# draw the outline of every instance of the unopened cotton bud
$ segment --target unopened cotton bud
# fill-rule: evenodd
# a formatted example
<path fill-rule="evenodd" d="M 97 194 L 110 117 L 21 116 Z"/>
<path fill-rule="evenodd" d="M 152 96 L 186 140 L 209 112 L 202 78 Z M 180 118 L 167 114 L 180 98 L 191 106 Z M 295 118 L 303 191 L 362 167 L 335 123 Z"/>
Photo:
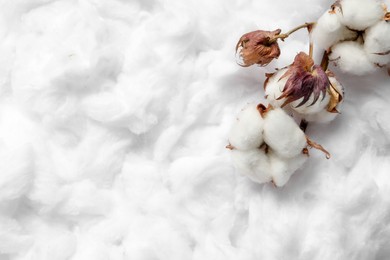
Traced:
<path fill-rule="evenodd" d="M 371 27 L 366 30 L 364 38 L 364 49 L 368 55 L 368 59 L 373 63 L 381 66 L 385 66 L 386 64 L 390 63 L 390 21 L 383 20 Z"/>
<path fill-rule="evenodd" d="M 339 67 L 341 71 L 352 74 L 357 75 L 363 75 L 371 73 L 375 71 L 376 67 L 368 58 L 368 56 L 365 51 L 362 44 L 352 41 L 346 41 L 337 44 L 333 46 L 331 52 L 329 56 L 329 60 L 333 62 L 335 66 Z"/>
<path fill-rule="evenodd" d="M 335 3 L 339 8 L 336 13 L 339 17 L 341 22 L 346 26 L 351 29 L 355 30 L 362 31 L 369 27 L 373 25 L 382 19 L 384 15 L 384 10 L 382 4 L 379 0 L 342 0 Z"/>
<path fill-rule="evenodd" d="M 314 43 L 315 44 L 324 49 L 328 49 L 333 45 L 341 41 L 348 40 L 352 40 L 357 38 L 358 32 L 348 29 L 346 26 L 342 25 L 338 16 L 334 10 L 328 10 L 321 16 L 315 25 L 311 33 L 311 36 Z"/>
<path fill-rule="evenodd" d="M 273 59 L 278 58 L 280 54 L 280 50 L 278 45 L 276 36 L 280 34 L 281 30 L 279 29 L 273 31 L 267 31 L 259 30 L 248 33 L 242 36 L 237 44 L 236 49 L 237 63 L 242 66 L 246 67 L 255 64 L 259 65 L 264 66 L 270 63 Z"/>
<path fill-rule="evenodd" d="M 276 108 L 268 111 L 264 114 L 264 140 L 267 145 L 278 155 L 283 157 L 290 158 L 294 157 L 301 153 L 306 146 L 306 136 L 296 123 L 293 118 L 288 115 L 280 108 Z"/>
<path fill-rule="evenodd" d="M 265 154 L 264 150 L 260 149 L 255 149 L 243 151 L 235 149 L 232 149 L 232 158 L 234 165 L 238 172 L 248 177 L 253 181 L 259 183 L 265 183 L 271 181 L 271 170 L 268 156 Z"/>
<path fill-rule="evenodd" d="M 259 110 L 257 109 L 257 105 L 253 104 L 250 104 L 240 112 L 236 120 L 233 124 L 229 137 L 229 141 L 232 146 L 237 149 L 243 150 L 247 150 L 257 148 L 263 143 L 263 136 L 262 136 L 264 121 L 260 114 Z"/>

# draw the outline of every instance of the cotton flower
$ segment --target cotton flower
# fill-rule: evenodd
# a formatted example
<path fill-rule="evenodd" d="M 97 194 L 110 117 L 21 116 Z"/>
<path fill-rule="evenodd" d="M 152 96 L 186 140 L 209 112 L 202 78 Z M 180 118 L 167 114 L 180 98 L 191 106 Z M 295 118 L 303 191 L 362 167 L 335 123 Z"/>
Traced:
<path fill-rule="evenodd" d="M 265 31 L 259 30 L 248 33 L 243 35 L 238 42 L 236 46 L 237 63 L 242 66 L 246 67 L 254 64 L 258 64 L 264 66 L 270 63 L 273 59 L 278 58 L 280 54 L 280 50 L 278 45 L 276 36 L 280 34 L 281 30 L 279 29 L 273 31 Z"/>
<path fill-rule="evenodd" d="M 371 62 L 380 66 L 384 66 L 390 62 L 390 21 L 383 20 L 373 26 L 369 28 L 365 31 L 364 40 L 364 49 L 368 56 L 368 58 Z"/>
<path fill-rule="evenodd" d="M 328 49 L 333 45 L 341 41 L 348 40 L 352 40 L 357 38 L 358 34 L 357 32 L 349 29 L 344 25 L 341 22 L 338 15 L 337 15 L 335 10 L 340 8 L 335 6 L 331 9 L 327 11 L 319 18 L 312 31 L 311 34 L 312 39 L 315 44 L 324 49 Z"/>
<path fill-rule="evenodd" d="M 352 41 L 346 41 L 337 44 L 333 46 L 331 52 L 329 56 L 329 60 L 333 62 L 335 66 L 339 67 L 341 71 L 352 74 L 357 75 L 363 75 L 374 72 L 376 70 L 376 66 L 369 60 L 367 53 L 366 53 L 362 44 L 358 42 Z"/>
<path fill-rule="evenodd" d="M 243 150 L 247 150 L 260 147 L 263 142 L 263 138 L 262 134 L 264 121 L 260 114 L 260 113 L 255 104 L 250 104 L 245 108 L 244 108 L 238 116 L 236 121 L 233 124 L 232 128 L 230 132 L 229 141 L 232 146 L 238 149 Z"/>
<path fill-rule="evenodd" d="M 341 23 L 351 29 L 355 30 L 362 31 L 378 22 L 382 19 L 384 15 L 384 11 L 382 3 L 378 0 L 339 0 L 332 6 L 337 7 L 335 10 L 340 19 Z"/>

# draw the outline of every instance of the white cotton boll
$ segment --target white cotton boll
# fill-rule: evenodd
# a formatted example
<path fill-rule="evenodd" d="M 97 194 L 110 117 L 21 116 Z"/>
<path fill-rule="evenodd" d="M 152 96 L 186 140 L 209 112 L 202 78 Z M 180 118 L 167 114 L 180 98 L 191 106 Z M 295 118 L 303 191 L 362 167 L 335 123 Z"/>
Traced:
<path fill-rule="evenodd" d="M 237 119 L 234 123 L 231 130 L 230 134 L 229 139 L 230 144 L 237 149 L 244 150 L 258 148 L 263 142 L 262 134 L 264 121 L 260 113 L 255 104 L 250 104 L 240 112 Z"/>
<path fill-rule="evenodd" d="M 265 183 L 271 181 L 270 166 L 268 158 L 264 151 L 260 149 L 256 149 L 244 151 L 233 149 L 232 154 L 233 163 L 238 171 L 242 174 L 247 176 L 253 181 L 260 183 Z"/>
<path fill-rule="evenodd" d="M 313 42 L 317 45 L 322 48 L 327 49 L 338 42 L 349 39 L 350 40 L 357 38 L 357 32 L 350 30 L 345 26 L 341 24 L 340 20 L 337 14 L 328 10 L 320 17 L 312 31 L 311 35 Z"/>
<path fill-rule="evenodd" d="M 265 120 L 264 129 L 264 140 L 270 147 L 275 153 L 283 157 L 290 158 L 294 157 L 301 153 L 302 149 L 306 147 L 306 136 L 296 123 L 293 118 L 288 115 L 280 108 L 276 108 L 276 109 L 268 111 L 265 115 L 264 122 Z"/>
<path fill-rule="evenodd" d="M 382 4 L 379 0 L 341 0 L 341 11 L 339 8 L 336 12 L 340 19 L 342 23 L 352 29 L 362 31 L 369 27 L 373 25 L 383 18 L 384 14 L 384 10 Z"/>
<path fill-rule="evenodd" d="M 363 47 L 363 45 L 357 42 L 350 41 L 346 41 L 337 44 L 333 46 L 331 52 L 329 56 L 330 61 L 331 61 L 344 72 L 356 75 L 363 75 L 374 72 L 376 70 L 376 66 L 372 63 L 370 61 Z"/>
<path fill-rule="evenodd" d="M 272 173 L 272 179 L 275 185 L 279 187 L 283 186 L 287 183 L 290 178 L 296 171 L 298 169 L 305 163 L 307 159 L 307 155 L 301 154 L 296 156 L 292 158 L 285 158 L 281 157 L 274 153 L 270 152 L 269 155 L 271 165 Z"/>
<path fill-rule="evenodd" d="M 281 80 L 280 79 L 285 73 L 285 72 L 289 69 L 285 68 L 278 71 L 268 79 L 264 86 L 265 90 L 266 97 L 269 103 L 274 107 L 281 107 L 281 105 L 285 102 L 285 98 L 278 100 L 276 99 L 278 98 L 283 94 L 283 90 L 286 83 L 288 79 L 288 77 L 286 77 Z"/>
<path fill-rule="evenodd" d="M 373 63 L 378 65 L 383 66 L 390 63 L 390 22 L 386 21 L 382 21 L 367 29 L 365 33 L 364 40 L 364 48 L 368 56 L 368 59 Z"/>

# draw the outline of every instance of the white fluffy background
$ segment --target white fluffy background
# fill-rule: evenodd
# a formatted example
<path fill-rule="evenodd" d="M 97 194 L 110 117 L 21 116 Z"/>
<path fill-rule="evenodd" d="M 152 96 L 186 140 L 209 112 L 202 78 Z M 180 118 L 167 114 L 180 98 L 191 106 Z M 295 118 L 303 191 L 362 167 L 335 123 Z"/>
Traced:
<path fill-rule="evenodd" d="M 268 68 L 242 68 L 235 64 L 234 47 L 241 34 L 261 28 L 288 30 L 302 23 L 316 20 L 333 1 L 315 0 L 286 1 L 282 0 L 77 0 L 0 0 L 0 259 L 59 260 L 117 260 L 122 259 L 149 260 L 178 260 L 337 259 L 385 260 L 390 258 L 390 119 L 389 115 L 390 79 L 384 69 L 365 77 L 346 76 L 335 70 L 347 91 L 342 114 L 329 125 L 309 125 L 308 134 L 331 152 L 332 158 L 327 161 L 321 152 L 312 151 L 309 162 L 293 176 L 286 186 L 278 189 L 269 184 L 258 185 L 237 174 L 232 166 L 230 153 L 225 147 L 231 124 L 242 107 L 249 102 L 264 101 L 262 86 L 265 72 L 290 64 L 298 51 L 307 50 L 306 32 L 299 32 L 281 44 L 282 56 Z"/>

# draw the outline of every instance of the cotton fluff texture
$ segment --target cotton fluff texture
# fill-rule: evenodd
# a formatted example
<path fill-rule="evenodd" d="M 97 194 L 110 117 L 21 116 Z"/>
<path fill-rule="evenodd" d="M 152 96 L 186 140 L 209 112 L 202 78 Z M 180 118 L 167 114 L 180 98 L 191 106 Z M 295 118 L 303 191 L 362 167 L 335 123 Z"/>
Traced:
<path fill-rule="evenodd" d="M 335 64 L 341 71 L 355 75 L 363 75 L 367 74 L 372 73 L 376 70 L 376 66 L 372 63 L 370 61 L 367 54 L 364 49 L 364 46 L 360 43 L 352 41 L 347 41 L 336 44 L 338 45 L 333 46 L 332 50 L 328 58 L 335 63 Z"/>
<path fill-rule="evenodd" d="M 388 106 L 389 87 L 388 78 L 379 73 L 360 78 L 338 75 L 348 91 L 342 113 L 330 125 L 309 125 L 309 134 L 333 154 L 329 161 L 321 154 L 310 150 L 310 157 L 281 189 L 270 184 L 259 185 L 237 174 L 231 162 L 231 151 L 226 149 L 230 128 L 241 108 L 249 102 L 261 103 L 264 68 L 241 68 L 235 64 L 234 45 L 243 33 L 261 28 L 269 30 L 279 28 L 286 31 L 306 21 L 315 21 L 329 6 L 329 0 L 293 1 L 275 0 L 271 1 L 141 0 L 81 0 L 14 0 L 1 2 L 0 20 L 0 259 L 5 260 L 151 260 L 207 260 L 297 259 L 306 260 L 339 259 L 372 260 L 386 259 L 390 249 L 389 149 L 390 124 Z M 281 44 L 282 55 L 268 69 L 281 68 L 291 63 L 297 52 L 306 50 L 306 33 L 300 31 Z"/>
<path fill-rule="evenodd" d="M 368 59 L 373 63 L 382 66 L 386 65 L 390 63 L 390 22 L 382 21 L 367 29 L 364 36 L 364 48 L 368 56 Z"/>
<path fill-rule="evenodd" d="M 383 18 L 384 14 L 383 6 L 381 1 L 377 0 L 341 0 L 341 8 L 337 8 L 336 11 L 337 15 L 340 17 L 340 21 L 346 26 L 352 29 L 362 31 L 378 22 Z"/>

